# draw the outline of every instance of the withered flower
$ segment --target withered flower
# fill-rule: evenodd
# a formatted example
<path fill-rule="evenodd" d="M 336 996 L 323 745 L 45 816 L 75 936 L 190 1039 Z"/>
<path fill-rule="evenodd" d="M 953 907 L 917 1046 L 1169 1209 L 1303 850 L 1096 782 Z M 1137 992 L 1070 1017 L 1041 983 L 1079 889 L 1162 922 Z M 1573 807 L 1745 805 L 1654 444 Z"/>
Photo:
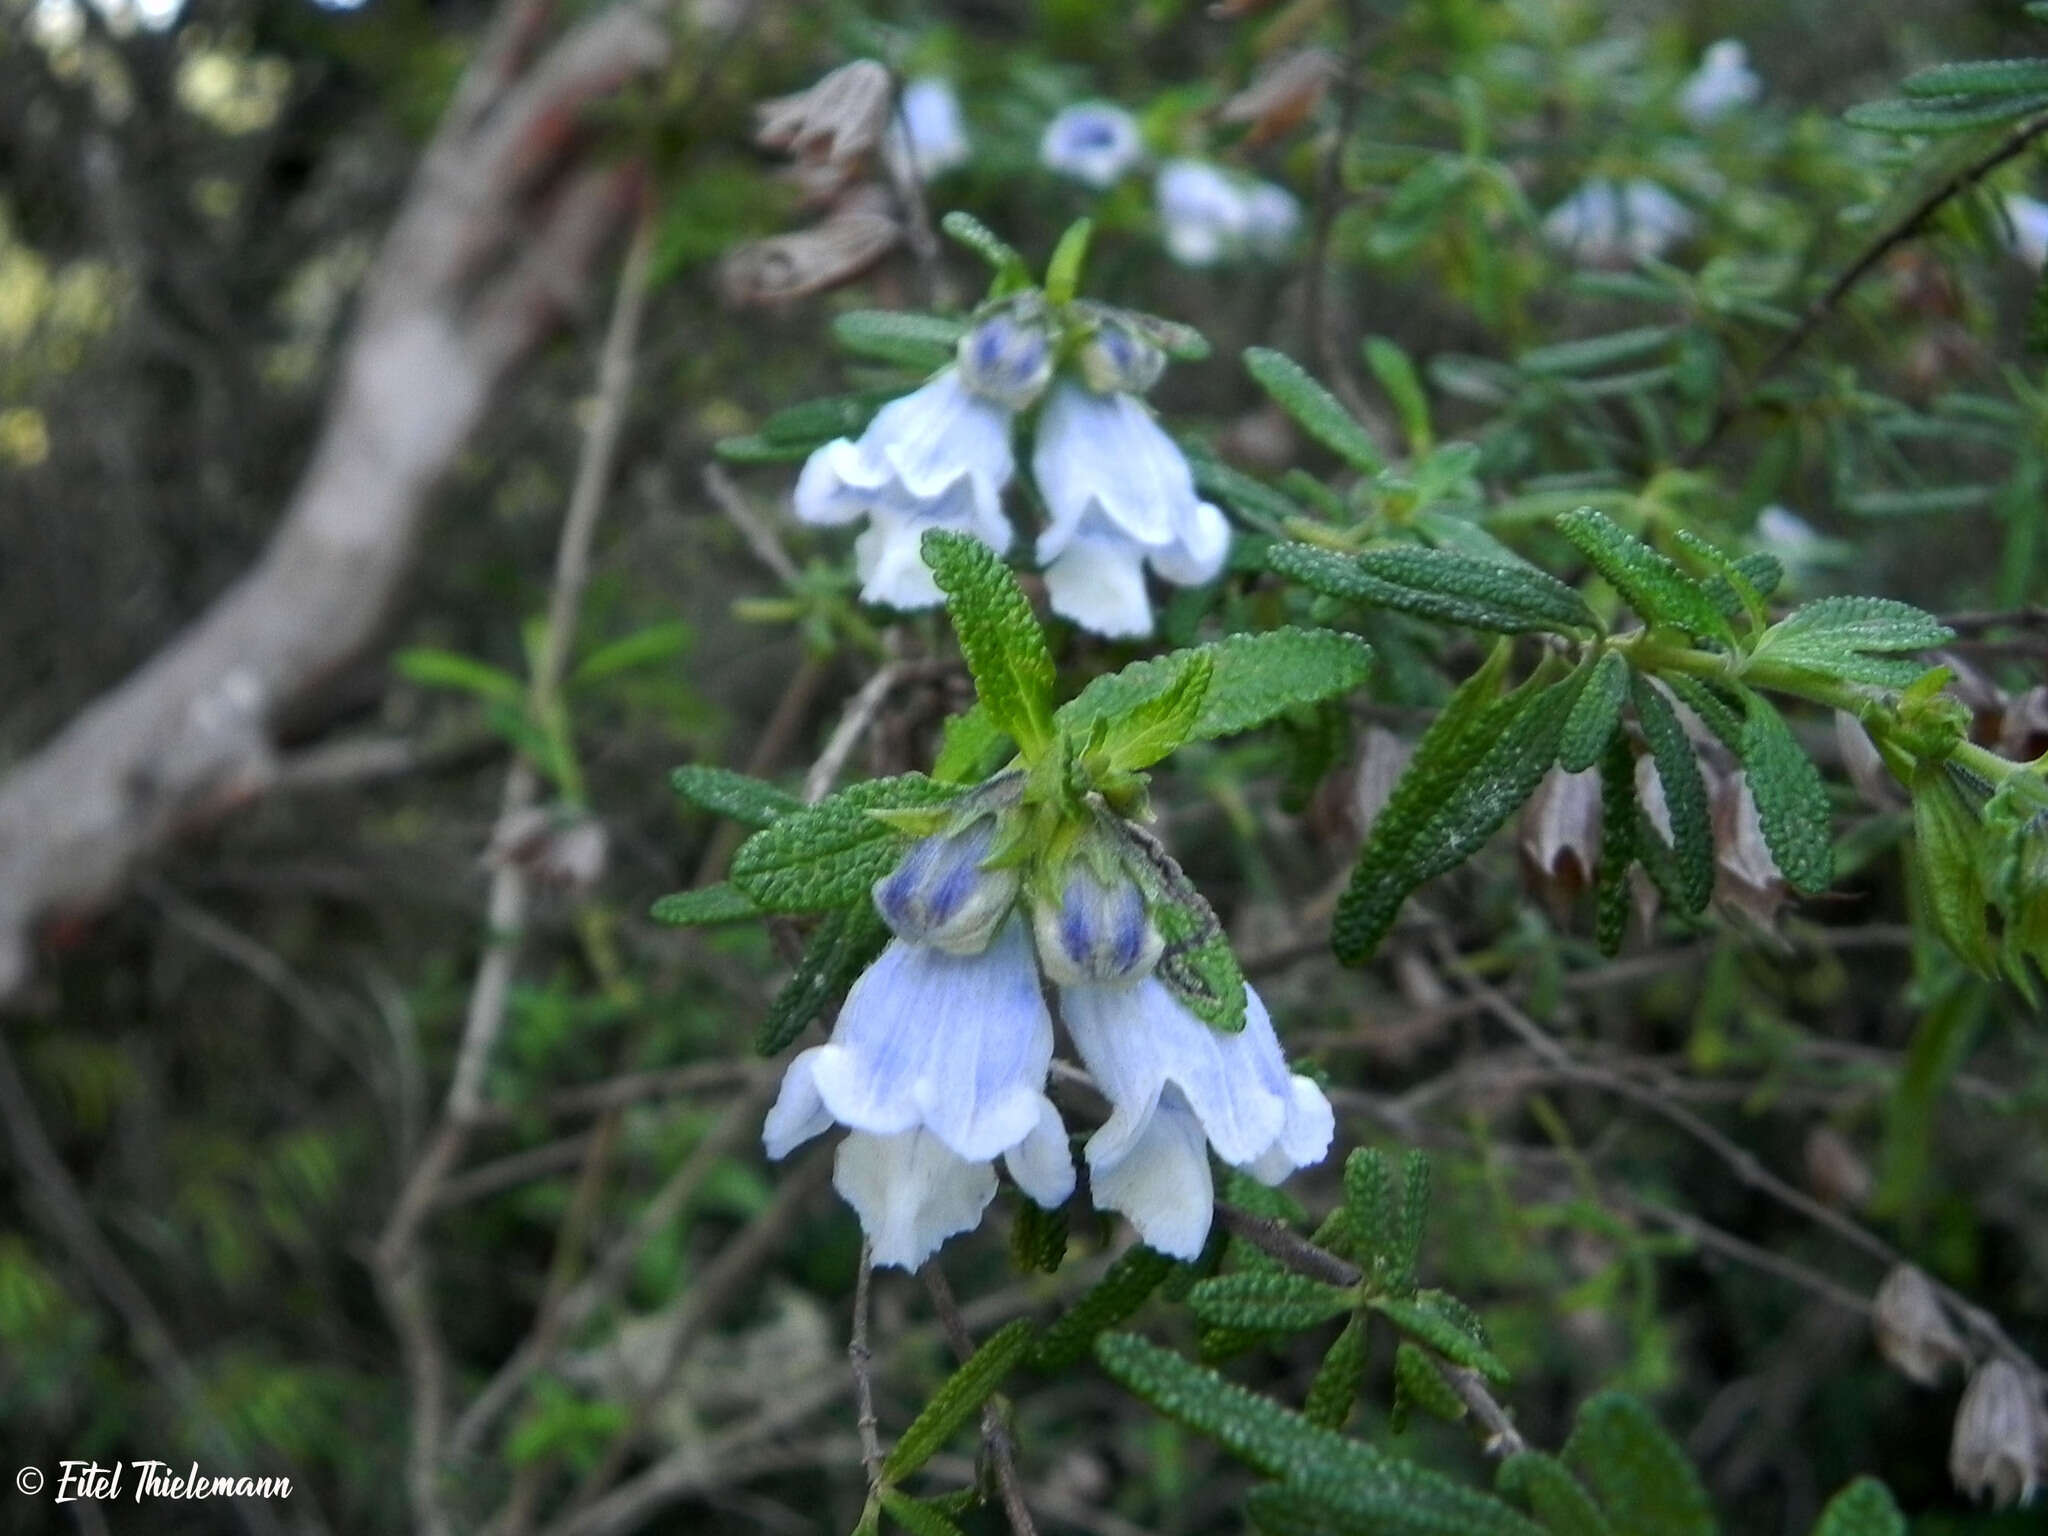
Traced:
<path fill-rule="evenodd" d="M 762 146 L 804 160 L 846 167 L 873 154 L 889 121 L 892 98 L 892 79 L 886 67 L 872 60 L 856 60 L 824 76 L 807 90 L 762 103 L 757 108 L 756 142 Z"/>
<path fill-rule="evenodd" d="M 1599 770 L 1593 768 L 1572 774 L 1555 767 L 1549 771 L 1525 807 L 1521 818 L 1519 846 L 1528 881 L 1555 907 L 1565 907 L 1590 884 L 1597 864 L 1600 841 L 1601 795 Z"/>
<path fill-rule="evenodd" d="M 1325 48 L 1309 47 L 1284 56 L 1265 68 L 1246 88 L 1227 100 L 1217 113 L 1219 123 L 1248 125 L 1245 144 L 1255 147 L 1280 138 L 1300 125 L 1322 100 L 1332 82 L 1341 74 L 1341 62 Z"/>
<path fill-rule="evenodd" d="M 889 212 L 886 193 L 868 185 L 843 198 L 828 218 L 810 228 L 737 246 L 721 260 L 718 281 L 725 302 L 736 308 L 777 304 L 813 294 L 859 277 L 899 241 L 902 229 Z"/>
<path fill-rule="evenodd" d="M 1967 1362 L 1968 1352 L 1950 1322 L 1930 1279 L 1915 1266 L 1901 1264 L 1891 1269 L 1874 1297 L 1873 1326 L 1878 1349 L 1887 1361 L 1910 1380 L 1922 1386 L 1937 1386 L 1950 1364 Z"/>
<path fill-rule="evenodd" d="M 1965 1391 L 1954 1424 L 1948 1468 L 1957 1487 L 1974 1498 L 1987 1498 L 1998 1509 L 2030 1503 L 2040 1485 L 2048 1452 L 2048 1422 L 2036 1394 L 2012 1362 L 1992 1358 L 1974 1372 Z"/>
<path fill-rule="evenodd" d="M 1756 803 L 1744 772 L 1717 773 L 1706 764 L 1716 859 L 1715 900 L 1721 907 L 1768 927 L 1791 892 L 1765 841 Z"/>

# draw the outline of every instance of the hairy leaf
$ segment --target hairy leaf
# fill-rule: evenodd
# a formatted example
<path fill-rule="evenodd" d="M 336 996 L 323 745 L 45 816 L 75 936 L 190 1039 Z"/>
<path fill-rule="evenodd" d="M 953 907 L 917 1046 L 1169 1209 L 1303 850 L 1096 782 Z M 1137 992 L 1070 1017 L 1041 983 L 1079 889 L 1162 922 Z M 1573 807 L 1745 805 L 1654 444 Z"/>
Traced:
<path fill-rule="evenodd" d="M 1954 633 L 1932 616 L 1910 605 L 1881 598 L 1845 596 L 1825 598 L 1802 606 L 1761 636 L 1752 654 L 1751 666 L 1763 663 L 1794 667 L 1882 687 L 1903 688 L 1927 670 L 1926 664 L 1878 658 L 1866 654 L 1923 650 L 1947 643 Z"/>
<path fill-rule="evenodd" d="M 1031 1352 L 1030 1362 L 1035 1369 L 1050 1373 L 1062 1372 L 1088 1354 L 1097 1336 L 1129 1318 L 1174 1269 L 1176 1261 L 1140 1243 L 1125 1251 L 1099 1281 L 1045 1331 Z"/>
<path fill-rule="evenodd" d="M 1563 1461 L 1586 1479 L 1610 1514 L 1624 1519 L 1629 1536 L 1714 1536 L 1715 1523 L 1705 1494 L 1687 1458 L 1641 1403 L 1624 1393 L 1609 1391 L 1595 1396 L 1584 1405 L 1562 1455 Z"/>
<path fill-rule="evenodd" d="M 1899 135 L 1935 135 L 1966 132 L 2017 121 L 2048 108 L 2048 91 L 2037 91 L 1991 96 L 1958 93 L 1876 101 L 1851 107 L 1843 116 L 1850 125 L 1864 130 Z"/>
<path fill-rule="evenodd" d="M 1626 935 L 1632 904 L 1627 873 L 1636 856 L 1641 817 L 1635 790 L 1634 756 L 1625 737 L 1618 732 L 1610 739 L 1601 761 L 1602 818 L 1600 860 L 1596 880 L 1596 943 L 1604 957 L 1618 955 Z"/>
<path fill-rule="evenodd" d="M 719 766 L 699 763 L 680 766 L 671 775 L 671 787 L 680 797 L 703 809 L 732 819 L 757 830 L 804 808 L 802 800 L 764 781 Z"/>
<path fill-rule="evenodd" d="M 1506 566 L 1443 550 L 1417 546 L 1382 548 L 1346 556 L 1296 542 L 1272 545 L 1263 554 L 1268 568 L 1327 595 L 1498 633 L 1581 633 L 1596 630 L 1598 621 L 1573 589 L 1530 566 Z"/>
<path fill-rule="evenodd" d="M 1196 732 L 1214 673 L 1213 654 L 1198 648 L 1161 658 L 1176 675 L 1160 690 L 1109 721 L 1104 745 L 1111 771 L 1136 771 L 1156 763 L 1183 745 Z"/>
<path fill-rule="evenodd" d="M 883 1488 L 879 1494 L 880 1506 L 911 1536 L 963 1536 L 960 1528 L 943 1512 L 894 1488 Z"/>
<path fill-rule="evenodd" d="M 1363 1315 L 1352 1317 L 1320 1362 L 1304 1401 L 1303 1416 L 1311 1423 L 1333 1431 L 1342 1429 L 1363 1386 L 1370 1341 L 1369 1323 Z"/>
<path fill-rule="evenodd" d="M 1299 1332 L 1350 1309 L 1355 1301 L 1349 1293 L 1286 1271 L 1254 1271 L 1213 1277 L 1199 1282 L 1189 1292 L 1188 1305 L 1205 1322 L 1262 1331 Z"/>
<path fill-rule="evenodd" d="M 1506 1368 L 1485 1344 L 1471 1336 L 1460 1323 L 1446 1313 L 1429 1293 L 1423 1293 L 1411 1300 L 1389 1297 L 1373 1299 L 1370 1306 L 1410 1336 L 1453 1362 L 1477 1371 L 1498 1384 L 1510 1379 Z"/>
<path fill-rule="evenodd" d="M 1700 584 L 1662 554 L 1631 535 L 1595 508 L 1585 507 L 1558 516 L 1555 527 L 1576 546 L 1646 623 L 1669 625 L 1696 636 L 1729 637 L 1728 623 Z"/>
<path fill-rule="evenodd" d="M 1446 1380 L 1433 1359 L 1420 1347 L 1404 1339 L 1397 1347 L 1393 1367 L 1397 1397 L 1403 1404 L 1419 1407 L 1433 1416 L 1451 1423 L 1462 1419 L 1468 1411 L 1466 1405 Z"/>
<path fill-rule="evenodd" d="M 1017 741 L 1027 754 L 1036 754 L 1048 742 L 1054 667 L 1042 629 L 1013 573 L 988 546 L 970 535 L 935 529 L 923 535 L 923 555 L 942 591 L 980 700 L 996 725 Z"/>
<path fill-rule="evenodd" d="M 1812 1536 L 1907 1536 L 1908 1525 L 1887 1487 L 1873 1477 L 1863 1476 L 1848 1484 L 1829 1501 L 1813 1530 Z"/>
<path fill-rule="evenodd" d="M 1522 1499 L 1549 1531 L 1551 1536 L 1615 1536 L 1614 1528 L 1581 1483 L 1555 1458 L 1536 1452 L 1522 1452 L 1505 1461 L 1498 1472 L 1497 1483 L 1501 1490 Z"/>
<path fill-rule="evenodd" d="M 1568 772 L 1581 772 L 1598 762 L 1619 726 L 1621 707 L 1628 688 L 1628 667 L 1618 652 L 1606 651 L 1595 662 L 1585 685 L 1567 718 L 1559 743 L 1557 764 Z"/>
<path fill-rule="evenodd" d="M 1705 784 L 1691 743 L 1672 706 L 1645 675 L 1631 672 L 1631 701 L 1654 760 L 1670 818 L 1679 880 L 1680 908 L 1693 915 L 1704 910 L 1712 895 L 1715 878 L 1715 850 Z"/>
<path fill-rule="evenodd" d="M 650 909 L 650 916 L 656 921 L 679 926 L 719 924 L 757 917 L 761 911 L 746 894 L 727 882 L 708 887 L 670 894 L 659 898 Z"/>
<path fill-rule="evenodd" d="M 1384 467 L 1384 458 L 1373 439 L 1336 398 L 1298 364 L 1284 354 L 1267 348 L 1253 347 L 1244 352 L 1245 367 L 1265 391 L 1314 438 L 1356 468 L 1371 473 Z"/>
<path fill-rule="evenodd" d="M 957 345 L 967 327 L 957 318 L 893 311 L 858 310 L 841 313 L 831 321 L 835 341 L 851 352 L 921 372 L 936 371 L 951 362 Z"/>
<path fill-rule="evenodd" d="M 889 1482 L 900 1482 L 930 1459 L 999 1386 L 1006 1374 L 1023 1359 L 1033 1340 L 1034 1326 L 1028 1319 L 1017 1319 L 992 1334 L 947 1380 L 908 1427 L 883 1462 L 883 1475 Z"/>
<path fill-rule="evenodd" d="M 1265 632 L 1238 634 L 1199 649 L 1210 658 L 1210 678 L 1188 740 L 1202 740 L 1242 733 L 1272 720 L 1290 708 L 1339 696 L 1361 686 L 1370 669 L 1371 649 L 1358 637 L 1332 630 L 1288 627 Z M 1189 652 L 1181 651 L 1133 663 L 1116 673 L 1098 677 L 1058 711 L 1055 719 L 1063 729 L 1083 737 L 1096 720 L 1116 720 L 1177 685 Z"/>
<path fill-rule="evenodd" d="M 1820 774 L 1775 708 L 1753 692 L 1745 700 L 1748 710 L 1740 751 L 1766 843 L 1780 871 L 1795 889 L 1811 894 L 1826 890 L 1834 875 L 1830 806 Z"/>
<path fill-rule="evenodd" d="M 960 789 L 914 774 L 861 782 L 813 806 L 787 813 L 748 839 L 735 854 L 730 879 L 765 910 L 782 912 L 815 911 L 866 901 L 870 886 L 893 868 L 904 845 L 900 834 L 869 812 L 941 806 L 959 795 Z"/>
<path fill-rule="evenodd" d="M 1012 749 L 1011 739 L 994 721 L 985 706 L 978 702 L 961 714 L 947 717 L 943 727 L 941 744 L 931 775 L 941 782 L 968 785 L 978 783 L 999 769 Z"/>
<path fill-rule="evenodd" d="M 1678 326 L 1654 325 L 1538 347 L 1522 354 L 1515 362 L 1523 372 L 1535 375 L 1572 375 L 1592 372 L 1663 350 L 1678 334 Z"/>

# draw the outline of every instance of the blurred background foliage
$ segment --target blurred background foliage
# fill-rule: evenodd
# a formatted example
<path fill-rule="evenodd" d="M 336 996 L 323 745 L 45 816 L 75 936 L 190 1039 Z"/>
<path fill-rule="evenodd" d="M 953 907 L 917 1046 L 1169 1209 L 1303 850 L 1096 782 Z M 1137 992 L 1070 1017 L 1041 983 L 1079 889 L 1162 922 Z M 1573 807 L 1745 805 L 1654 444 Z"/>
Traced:
<path fill-rule="evenodd" d="M 676 763 L 716 761 L 796 784 L 883 643 L 854 607 L 844 541 L 787 520 L 788 467 L 735 468 L 739 495 L 795 561 L 785 583 L 701 478 L 712 447 L 795 401 L 875 382 L 826 344 L 834 312 L 922 305 L 930 274 L 899 251 L 850 287 L 774 307 L 735 307 L 721 263 L 804 218 L 781 161 L 751 147 L 752 107 L 857 56 L 954 82 L 973 152 L 925 189 L 1040 259 L 1076 215 L 1097 220 L 1091 292 L 1202 327 L 1214 357 L 1175 369 L 1156 402 L 1174 430 L 1220 463 L 1310 498 L 1330 459 L 1297 436 L 1234 362 L 1246 345 L 1279 345 L 1352 395 L 1397 455 L 1472 444 L 1376 517 L 1449 510 L 1556 569 L 1570 557 L 1544 520 L 1588 501 L 1640 529 L 1683 527 L 1782 559 L 1792 596 L 1882 592 L 1949 616 L 2041 602 L 2048 401 L 2027 321 L 2039 282 L 2004 195 L 2048 191 L 2036 149 L 1954 199 L 1855 289 L 1797 361 L 1741 394 L 1810 295 L 1937 175 L 1952 143 L 1862 131 L 1841 115 L 1940 61 L 2048 53 L 2048 30 L 2005 1 L 1433 0 L 1226 5 L 775 3 L 693 0 L 665 14 L 714 70 L 701 93 L 627 101 L 613 130 L 654 164 L 656 281 L 568 694 L 575 768 L 609 856 L 547 897 L 532 923 L 480 1132 L 430 1220 L 454 1392 L 466 1403 L 526 1334 L 554 1267 L 611 1244 L 685 1168 L 681 1201 L 629 1248 L 630 1272 L 450 1476 L 467 1530 L 527 1471 L 543 1518 L 631 1430 L 629 1464 L 745 1426 L 842 1373 L 858 1231 L 830 1199 L 803 1200 L 717 1311 L 648 1424 L 630 1424 L 636 1374 L 793 1176 L 760 1160 L 757 1122 L 775 1071 L 746 1050 L 787 954 L 756 927 L 676 933 L 646 921 L 648 900 L 718 870 L 730 836 L 665 789 Z M 1600 1385 L 1643 1393 L 1696 1458 L 1732 1532 L 1804 1531 L 1830 1490 L 1876 1470 L 1928 1536 L 2040 1530 L 2040 1514 L 1975 1512 L 1945 1469 L 1958 1381 L 1923 1389 L 1887 1369 L 1858 1310 L 1883 1267 L 1757 1188 L 1708 1145 L 1522 1052 L 1447 980 L 1453 960 L 1570 1037 L 1579 1058 L 1685 1104 L 1754 1158 L 1990 1309 L 2039 1360 L 2048 1337 L 2048 1037 L 2019 991 L 1970 974 L 1913 926 L 1903 813 L 1836 790 L 1841 878 L 1826 897 L 1638 933 L 1616 961 L 1594 954 L 1584 894 L 1498 845 L 1436 887 L 1368 969 L 1338 970 L 1320 939 L 1388 733 L 1410 739 L 1480 654 L 1469 641 L 1385 615 L 1365 626 L 1383 670 L 1335 739 L 1314 724 L 1182 753 L 1154 793 L 1179 855 L 1229 925 L 1291 1048 L 1339 1090 L 1340 1144 L 1428 1145 L 1439 1191 L 1425 1270 L 1484 1311 L 1529 1439 L 1552 1446 Z M 519 377 L 446 481 L 393 642 L 342 678 L 288 745 L 402 741 L 403 771 L 287 789 L 187 841 L 115 909 L 52 929 L 41 975 L 4 1024 L 41 1120 L 109 1243 L 147 1290 L 232 1446 L 297 1481 L 292 1529 L 404 1526 L 407 1398 L 364 1259 L 439 1105 L 483 938 L 484 863 L 555 540 L 588 411 L 602 301 Z M 17 761 L 151 654 L 253 562 L 307 454 L 360 280 L 485 17 L 469 3 L 190 0 L 182 9 L 4 0 L 0 33 L 0 760 Z M 0 1191 L 0 1418 L 13 1462 L 208 1454 L 39 1213 L 27 1168 Z M 1242 1484 L 1217 1453 L 1082 1368 L 1020 1394 L 1016 1435 L 1049 1530 L 1239 1530 Z M 1061 105 L 1099 96 L 1137 113 L 1151 155 L 1209 157 L 1291 189 L 1305 213 L 1289 249 L 1194 270 L 1167 259 L 1147 175 L 1096 194 L 1041 167 L 1037 137 Z M 825 1395 L 655 1516 L 703 1532 L 846 1530 L 863 1494 L 847 1400 Z M 1689 232 L 1640 265 L 1575 262 L 1544 218 L 1592 178 L 1655 181 L 1688 210 Z M 2044 624 L 1964 629 L 1955 660 L 1984 741 L 2040 752 Z M 1314 43 L 1362 68 L 1268 138 L 1219 112 L 1269 60 Z M 901 1424 L 945 1367 L 920 1296 L 884 1286 L 877 1297 L 883 1415 Z M 923 767 L 965 681 L 934 660 L 862 746 L 857 772 Z M 956 1288 L 996 1320 L 1070 1291 L 1069 1276 L 1017 1280 L 994 1231 L 946 1250 Z M 1702 128 L 1677 103 L 1704 46 L 1746 41 L 1762 99 Z M 1277 591 L 1252 579 L 1166 609 L 1165 635 L 1277 619 Z M 1251 1354 L 1232 1369 L 1297 1402 L 1311 1354 Z M 1427 407 L 1391 394 L 1359 348 L 1374 335 L 1410 359 Z M 1461 1433 L 1418 1423 L 1407 1453 L 1477 1467 Z M 1136 654 L 1067 632 L 1061 659 L 1080 676 Z M 935 621 L 909 620 L 893 643 L 913 660 L 945 655 Z M 44 1530 L 57 1512 L 8 1493 L 0 1526 Z M 1334 1200 L 1336 1161 L 1292 1188 L 1312 1213 Z M 1071 1268 L 1126 1239 L 1078 1220 Z M 224 1515 L 163 1510 L 146 1528 L 201 1531 Z M 575 1090 L 604 1080 L 634 1089 L 610 1110 Z M 942 290 L 971 292 L 971 264 L 947 254 Z M 1800 731 L 1833 764 L 1826 720 Z"/>

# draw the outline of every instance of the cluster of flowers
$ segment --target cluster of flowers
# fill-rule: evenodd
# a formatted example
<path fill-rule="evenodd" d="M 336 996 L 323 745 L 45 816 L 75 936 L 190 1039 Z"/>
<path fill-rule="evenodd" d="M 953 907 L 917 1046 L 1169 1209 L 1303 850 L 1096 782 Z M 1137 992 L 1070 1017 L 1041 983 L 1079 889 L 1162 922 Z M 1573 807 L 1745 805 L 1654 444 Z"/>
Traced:
<path fill-rule="evenodd" d="M 1217 507 L 1198 499 L 1187 460 L 1140 399 L 1164 369 L 1164 355 L 1126 319 L 1097 307 L 1074 303 L 1060 317 L 1033 294 L 989 314 L 961 339 L 956 361 L 912 393 L 883 406 L 858 440 L 839 438 L 810 455 L 794 491 L 798 519 L 823 526 L 868 520 L 855 546 L 863 600 L 905 609 L 935 606 L 942 597 L 920 554 L 922 534 L 936 527 L 966 533 L 1006 554 L 1014 536 L 1001 500 L 1015 467 L 1011 443 L 1012 418 L 1038 405 L 1031 469 L 1050 516 L 1036 549 L 1054 611 L 1106 637 L 1143 637 L 1154 627 L 1144 568 L 1177 585 L 1200 585 L 1220 573 L 1230 542 L 1229 525 Z"/>
<path fill-rule="evenodd" d="M 1325 1157 L 1334 1131 L 1331 1105 L 1311 1080 L 1290 1073 L 1264 1005 L 1248 986 L 1243 1031 L 1225 1035 L 1196 1018 L 1155 973 L 1164 946 L 1142 890 L 1105 841 L 1089 838 L 1059 873 L 1035 881 L 991 856 L 1006 844 L 1002 813 L 983 797 L 962 824 L 920 841 L 872 890 L 875 906 L 896 937 L 849 993 L 829 1041 L 794 1058 L 763 1128 L 767 1152 L 777 1159 L 838 1123 L 850 1131 L 836 1153 L 835 1186 L 858 1213 L 876 1263 L 915 1269 L 949 1236 L 975 1227 L 996 1192 L 996 1159 L 1036 1204 L 1056 1208 L 1073 1194 L 1077 1178 L 1064 1125 L 1046 1090 L 1055 1034 L 1040 975 L 1056 989 L 1067 1033 L 1112 1112 L 1084 1146 L 1094 1204 L 1126 1215 L 1146 1244 L 1173 1257 L 1195 1258 L 1209 1235 L 1214 1195 L 1208 1152 L 1270 1184 Z"/>

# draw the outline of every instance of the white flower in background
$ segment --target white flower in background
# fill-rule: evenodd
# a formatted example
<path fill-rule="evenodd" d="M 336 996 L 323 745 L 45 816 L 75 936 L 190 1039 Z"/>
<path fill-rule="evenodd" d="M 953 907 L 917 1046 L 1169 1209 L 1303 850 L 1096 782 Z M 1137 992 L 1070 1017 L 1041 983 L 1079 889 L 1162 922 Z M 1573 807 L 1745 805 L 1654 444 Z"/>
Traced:
<path fill-rule="evenodd" d="M 1009 430 L 1013 412 L 1034 397 L 1051 371 L 1050 349 L 1042 332 L 1009 316 L 997 315 L 963 337 L 958 365 L 941 372 L 919 389 L 882 407 L 858 440 L 837 439 L 812 452 L 796 484 L 793 507 L 799 520 L 821 526 L 868 520 L 855 545 L 862 600 L 906 609 L 938 605 L 943 597 L 921 557 L 923 533 L 937 527 L 971 534 L 999 553 L 1008 551 L 1014 532 L 1002 511 L 1001 496 L 1015 469 Z"/>
<path fill-rule="evenodd" d="M 1755 537 L 1764 549 L 1784 560 L 1809 557 L 1824 541 L 1808 522 L 1781 504 L 1772 503 L 1760 509 L 1754 527 Z"/>
<path fill-rule="evenodd" d="M 851 1130 L 836 1156 L 834 1185 L 858 1213 L 878 1264 L 915 1269 L 949 1236 L 976 1226 L 997 1188 L 992 1162 L 999 1156 L 1027 1195 L 1043 1206 L 1057 1206 L 1072 1194 L 1075 1176 L 1062 1124 L 1044 1089 L 1053 1049 L 1052 1022 L 1039 988 L 1030 939 L 1021 918 L 1012 917 L 978 954 L 953 954 L 899 936 L 858 980 L 846 999 L 829 1043 L 803 1051 L 792 1062 L 764 1125 L 765 1149 L 777 1160 L 837 1122 Z"/>
<path fill-rule="evenodd" d="M 1089 102 L 1069 106 L 1055 116 L 1044 131 L 1039 148 L 1040 162 L 1051 170 L 1102 190 L 1112 185 L 1143 158 L 1143 146 L 1137 121 L 1130 113 L 1108 102 Z"/>
<path fill-rule="evenodd" d="M 1252 185 L 1245 194 L 1247 237 L 1250 249 L 1259 256 L 1273 258 L 1284 256 L 1291 248 L 1299 232 L 1302 217 L 1300 203 L 1290 192 L 1274 183 L 1259 182 Z"/>
<path fill-rule="evenodd" d="M 1691 234 L 1695 224 L 1692 213 L 1658 184 L 1639 178 L 1621 183 L 1598 177 L 1589 181 L 1545 216 L 1541 227 L 1544 238 L 1560 251 L 1588 265 L 1608 267 L 1629 265 L 1660 256 Z"/>
<path fill-rule="evenodd" d="M 971 152 L 958 97 L 950 83 L 937 77 L 922 77 L 905 84 L 884 148 L 892 173 L 928 182 L 968 160 Z"/>
<path fill-rule="evenodd" d="M 1222 567 L 1231 534 L 1221 511 L 1198 498 L 1186 459 L 1137 397 L 1122 391 L 1103 393 L 1065 380 L 1055 383 L 1039 418 L 1032 470 L 1052 518 L 1037 545 L 1052 610 L 1096 633 L 1117 638 L 1150 635 L 1154 619 L 1144 576 L 1145 564 L 1171 583 L 1194 586 L 1215 578 Z"/>
<path fill-rule="evenodd" d="M 2033 269 L 2038 270 L 2048 263 L 2048 203 L 2017 193 L 2005 195 L 2003 206 L 2007 224 L 2006 243 L 2008 251 Z"/>
<path fill-rule="evenodd" d="M 1238 185 L 1215 165 L 1191 159 L 1175 159 L 1162 166 L 1155 181 L 1156 206 L 1169 255 L 1184 265 L 1198 267 L 1211 265 L 1235 254 L 1244 245 L 1249 229 L 1249 211 Z"/>
<path fill-rule="evenodd" d="M 1740 108 L 1754 103 L 1762 93 L 1763 81 L 1749 66 L 1746 46 L 1737 39 L 1722 39 L 1708 46 L 1699 65 L 1682 86 L 1678 102 L 1681 115 L 1695 129 L 1709 128 Z"/>

